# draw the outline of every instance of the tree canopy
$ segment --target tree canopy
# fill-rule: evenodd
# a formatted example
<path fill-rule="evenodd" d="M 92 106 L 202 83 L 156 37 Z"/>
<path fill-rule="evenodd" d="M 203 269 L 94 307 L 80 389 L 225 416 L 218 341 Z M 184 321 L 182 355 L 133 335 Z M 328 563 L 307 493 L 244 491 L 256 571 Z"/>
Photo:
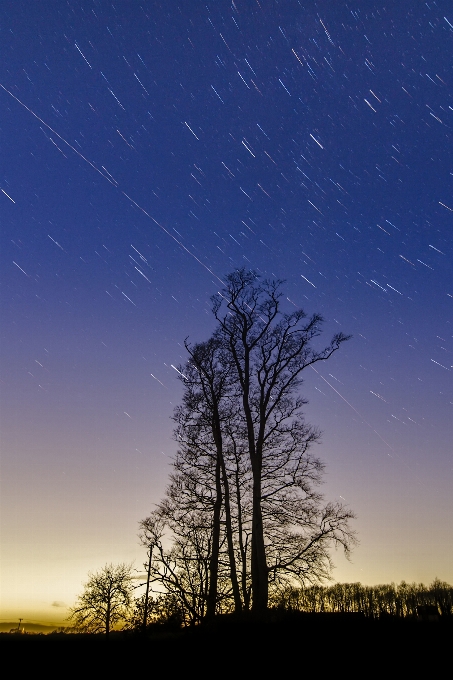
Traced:
<path fill-rule="evenodd" d="M 84 584 L 84 588 L 75 605 L 70 611 L 69 620 L 73 622 L 75 628 L 80 631 L 94 633 L 103 632 L 108 636 L 113 627 L 121 621 L 126 620 L 129 615 L 132 602 L 133 587 L 132 572 L 132 566 L 124 563 L 117 565 L 109 564 L 96 573 L 89 573 L 88 581 Z"/>

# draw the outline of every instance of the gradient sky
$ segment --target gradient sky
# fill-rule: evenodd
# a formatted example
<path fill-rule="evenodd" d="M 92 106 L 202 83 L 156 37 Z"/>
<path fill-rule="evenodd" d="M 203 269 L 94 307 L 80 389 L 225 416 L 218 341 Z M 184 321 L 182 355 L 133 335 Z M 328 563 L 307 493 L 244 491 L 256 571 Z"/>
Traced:
<path fill-rule="evenodd" d="M 88 574 L 109 562 L 134 561 L 138 570 L 146 555 L 137 540 L 138 523 L 162 496 L 175 447 L 171 414 L 182 393 L 173 365 L 185 360 L 183 340 L 205 341 L 214 328 L 209 299 L 221 287 L 218 278 L 243 264 L 267 276 L 286 279 L 287 303 L 325 316 L 322 346 L 339 330 L 354 335 L 329 361 L 306 373 L 302 394 L 309 399 L 306 419 L 325 432 L 317 453 L 327 465 L 324 489 L 327 499 L 343 498 L 356 513 L 360 543 L 349 564 L 338 552 L 334 579 L 371 584 L 401 580 L 430 582 L 435 576 L 453 583 L 452 404 L 453 267 L 452 254 L 453 9 L 450 2 L 299 2 L 295 0 L 216 0 L 179 2 L 27 2 L 2 2 L 0 75 L 2 336 L 1 345 L 1 617 L 62 622 Z"/>

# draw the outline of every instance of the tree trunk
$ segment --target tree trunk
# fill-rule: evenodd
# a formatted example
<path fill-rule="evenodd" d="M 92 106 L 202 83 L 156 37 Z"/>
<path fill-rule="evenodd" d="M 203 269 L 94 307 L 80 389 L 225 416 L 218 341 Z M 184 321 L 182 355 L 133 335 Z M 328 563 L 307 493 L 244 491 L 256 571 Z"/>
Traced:
<path fill-rule="evenodd" d="M 264 538 L 264 532 L 261 508 L 261 485 L 262 463 L 262 452 L 255 439 L 255 431 L 249 399 L 249 376 L 250 368 L 248 352 L 246 352 L 244 371 L 243 392 L 243 405 L 247 428 L 250 461 L 252 466 L 253 482 L 252 537 L 251 558 L 252 602 L 252 612 L 261 613 L 267 609 L 268 601 L 268 574 Z M 264 423 L 260 422 L 259 426 L 260 432 L 264 431 Z M 263 417 L 261 414 L 261 422 Z"/>
<path fill-rule="evenodd" d="M 237 576 L 236 563 L 234 551 L 233 534 L 231 516 L 229 482 L 227 476 L 225 462 L 222 457 L 222 471 L 224 488 L 225 502 L 225 510 L 226 530 L 228 551 L 230 567 L 230 576 L 232 587 L 235 606 L 235 613 L 240 613 L 242 610 L 242 603 Z"/>
<path fill-rule="evenodd" d="M 148 612 L 149 595 L 150 577 L 151 572 L 152 560 L 153 545 L 150 543 L 149 550 L 149 557 L 147 573 L 147 579 L 145 595 L 144 609 L 142 627 L 142 632 L 144 633 L 146 632 Z"/>
<path fill-rule="evenodd" d="M 255 438 L 255 431 L 249 398 L 250 390 L 250 375 L 251 371 L 250 358 L 250 350 L 245 329 L 242 333 L 242 343 L 244 350 L 244 362 L 242 367 L 234 346 L 230 344 L 242 391 L 242 399 L 247 431 L 249 454 L 253 476 L 253 497 L 251 561 L 252 599 L 252 610 L 257 613 L 262 613 L 267 609 L 268 601 L 268 574 L 264 538 L 263 522 L 261 508 L 261 488 L 262 454 L 261 448 L 258 448 Z M 259 429 L 260 433 L 264 432 L 263 414 L 261 414 Z"/>
<path fill-rule="evenodd" d="M 238 516 L 237 520 L 238 522 L 238 539 L 241 558 L 241 585 L 244 610 L 248 611 L 249 607 L 250 596 L 249 589 L 247 585 L 247 545 L 244 546 L 243 533 L 242 513 L 241 498 L 239 476 L 239 461 L 235 452 L 236 463 L 235 480 L 236 501 Z"/>
<path fill-rule="evenodd" d="M 261 465 L 252 464 L 253 480 L 253 500 L 252 523 L 252 541 L 251 564 L 252 588 L 252 611 L 260 614 L 267 610 L 268 602 L 268 573 L 264 537 L 263 522 L 261 508 Z"/>
<path fill-rule="evenodd" d="M 220 521 L 222 502 L 221 465 L 221 460 L 222 454 L 220 442 L 217 442 L 217 450 L 215 475 L 216 497 L 213 510 L 213 520 L 212 541 L 211 556 L 209 566 L 209 580 L 208 593 L 206 607 L 206 618 L 211 618 L 215 616 L 217 600 L 219 560 L 220 536 Z"/>
<path fill-rule="evenodd" d="M 111 611 L 110 598 L 107 603 L 106 619 L 105 624 L 105 629 L 107 641 L 109 639 L 110 629 L 110 623 Z"/>

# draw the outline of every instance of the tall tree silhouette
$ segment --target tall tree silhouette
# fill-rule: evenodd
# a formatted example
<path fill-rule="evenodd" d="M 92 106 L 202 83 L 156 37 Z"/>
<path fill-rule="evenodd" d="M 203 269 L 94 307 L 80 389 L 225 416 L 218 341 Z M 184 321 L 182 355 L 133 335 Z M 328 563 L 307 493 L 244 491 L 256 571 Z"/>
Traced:
<path fill-rule="evenodd" d="M 297 562 L 313 546 L 321 546 L 326 535 L 348 548 L 350 536 L 345 525 L 349 515 L 336 506 L 330 506 L 322 517 L 320 529 L 309 541 L 308 545 L 301 544 L 298 532 L 290 529 L 304 521 L 311 523 L 313 511 L 320 499 L 315 496 L 309 499 L 307 482 L 317 482 L 320 465 L 316 461 L 302 466 L 303 456 L 318 434 L 304 423 L 301 409 L 305 402 L 297 393 L 302 382 L 301 373 L 307 367 L 329 358 L 348 337 L 341 333 L 336 334 L 329 345 L 319 352 L 313 348 L 312 341 L 319 333 L 323 318 L 316 314 L 308 318 L 302 309 L 289 314 L 282 311 L 281 281 L 260 281 L 254 272 L 241 269 L 229 274 L 225 288 L 213 298 L 213 311 L 219 326 L 216 334 L 225 349 L 226 360 L 234 373 L 247 434 L 248 452 L 253 477 L 251 568 L 253 609 L 260 612 L 267 608 L 270 570 L 286 569 L 299 574 Z M 263 509 L 266 504 L 266 518 L 280 530 L 277 542 L 275 564 L 268 565 Z"/>
<path fill-rule="evenodd" d="M 348 337 L 340 333 L 321 351 L 314 350 L 312 342 L 320 333 L 322 319 L 318 314 L 308 318 L 301 309 L 288 314 L 282 311 L 281 281 L 261 281 L 254 273 L 241 269 L 229 274 L 225 289 L 213 298 L 213 311 L 218 325 L 209 341 L 191 346 L 186 342 L 189 359 L 179 370 L 184 389 L 182 403 L 175 411 L 177 452 L 166 495 L 153 514 L 141 523 L 149 540 L 158 525 L 159 530 L 154 538 L 157 549 L 152 578 L 180 596 L 193 622 L 218 611 L 252 609 L 260 613 L 268 607 L 269 583 L 274 590 L 295 582 L 301 584 L 328 576 L 331 565 L 329 551 L 332 544 L 341 544 L 348 554 L 355 539 L 348 522 L 354 515 L 339 503 L 325 503 L 316 489 L 322 479 L 323 463 L 312 454 L 311 447 L 319 438 L 319 432 L 304 421 L 302 409 L 307 402 L 298 395 L 304 369 L 331 356 Z M 173 540 L 171 550 L 165 549 L 164 532 Z"/>
<path fill-rule="evenodd" d="M 212 523 L 212 542 L 209 563 L 209 582 L 206 609 L 206 614 L 209 618 L 215 614 L 217 601 L 220 550 L 222 537 L 222 517 L 227 548 L 231 583 L 236 611 L 240 611 L 242 607 L 236 570 L 231 512 L 230 487 L 225 458 L 225 446 L 228 441 L 229 426 L 235 414 L 235 403 L 231 396 L 231 371 L 228 363 L 224 362 L 224 352 L 218 338 L 214 337 L 208 341 L 191 347 L 186 341 L 185 345 L 190 357 L 182 373 L 185 388 L 182 405 L 175 410 L 175 419 L 178 424 L 175 434 L 180 447 L 175 467 L 180 476 L 187 476 L 203 483 L 205 489 L 209 488 L 209 498 L 205 498 L 205 507 L 211 505 Z"/>

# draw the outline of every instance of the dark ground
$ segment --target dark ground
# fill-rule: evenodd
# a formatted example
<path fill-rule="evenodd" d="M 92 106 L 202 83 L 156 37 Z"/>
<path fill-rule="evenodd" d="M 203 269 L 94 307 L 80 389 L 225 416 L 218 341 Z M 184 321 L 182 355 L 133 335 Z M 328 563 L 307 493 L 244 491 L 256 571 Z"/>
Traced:
<path fill-rule="evenodd" d="M 358 615 L 324 614 L 287 614 L 283 616 L 270 614 L 266 620 L 219 618 L 210 624 L 180 631 L 156 630 L 145 636 L 112 633 L 108 643 L 103 636 L 65 634 L 16 636 L 0 633 L 0 652 L 3 662 L 9 660 L 11 669 L 34 672 L 45 669 L 72 675 L 82 673 L 91 677 L 108 672 L 117 673 L 139 671 L 153 676 L 157 671 L 165 671 L 169 677 L 182 673 L 190 677 L 204 675 L 241 677 L 259 672 L 265 677 L 294 674 L 301 677 L 308 673 L 324 677 L 326 673 L 338 673 L 352 677 L 382 673 L 389 677 L 394 674 L 420 673 L 439 674 L 450 665 L 453 642 L 453 617 L 427 622 L 403 619 L 369 620 Z"/>

